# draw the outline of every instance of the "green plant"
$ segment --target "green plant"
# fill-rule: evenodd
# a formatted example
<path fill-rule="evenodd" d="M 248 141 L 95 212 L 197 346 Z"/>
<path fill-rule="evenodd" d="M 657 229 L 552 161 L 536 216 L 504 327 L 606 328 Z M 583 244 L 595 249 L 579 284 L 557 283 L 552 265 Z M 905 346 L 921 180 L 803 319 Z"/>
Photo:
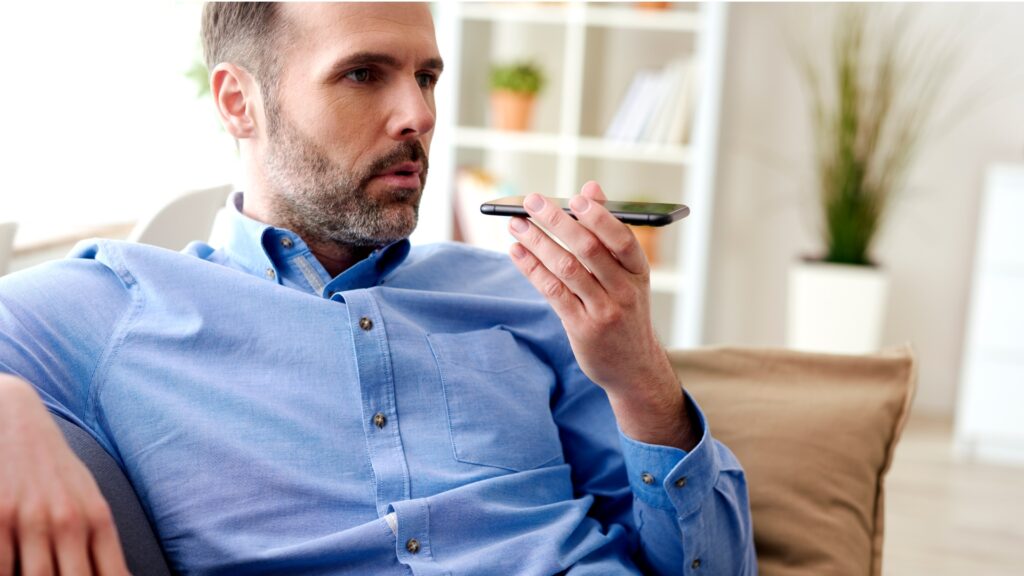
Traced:
<path fill-rule="evenodd" d="M 860 265 L 874 265 L 869 254 L 873 241 L 883 222 L 893 196 L 904 186 L 908 169 L 919 148 L 924 130 L 949 73 L 949 60 L 936 53 L 926 42 L 909 49 L 906 45 L 905 11 L 892 26 L 871 26 L 863 7 L 846 7 L 836 20 L 835 43 L 831 56 L 831 78 L 823 82 L 824 74 L 807 58 L 804 62 L 805 77 L 811 92 L 817 178 L 824 224 L 822 233 L 827 250 L 823 261 Z"/>
<path fill-rule="evenodd" d="M 494 65 L 491 70 L 490 85 L 493 90 L 505 90 L 513 92 L 533 95 L 537 93 L 543 88 L 545 81 L 543 74 L 538 66 L 530 62 L 521 62 L 503 65 Z"/>
<path fill-rule="evenodd" d="M 196 58 L 193 62 L 190 68 L 184 75 L 195 84 L 197 92 L 197 98 L 201 98 L 211 93 L 210 92 L 209 72 L 205 63 L 201 58 Z"/>

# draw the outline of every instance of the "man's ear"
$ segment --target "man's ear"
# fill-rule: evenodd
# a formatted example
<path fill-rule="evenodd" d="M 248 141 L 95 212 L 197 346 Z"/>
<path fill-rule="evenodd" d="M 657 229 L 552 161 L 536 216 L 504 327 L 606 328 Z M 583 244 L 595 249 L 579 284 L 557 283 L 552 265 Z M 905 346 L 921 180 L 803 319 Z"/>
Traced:
<path fill-rule="evenodd" d="M 213 69 L 211 76 L 211 89 L 218 112 L 225 129 L 237 140 L 251 138 L 257 134 L 257 116 L 262 100 L 255 80 L 248 71 L 232 63 L 222 62 Z"/>

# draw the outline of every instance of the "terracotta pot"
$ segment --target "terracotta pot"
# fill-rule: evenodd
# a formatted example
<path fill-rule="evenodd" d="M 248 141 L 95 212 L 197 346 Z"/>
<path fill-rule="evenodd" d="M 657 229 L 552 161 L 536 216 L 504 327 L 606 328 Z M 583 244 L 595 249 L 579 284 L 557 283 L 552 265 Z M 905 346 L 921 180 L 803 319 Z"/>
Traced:
<path fill-rule="evenodd" d="M 525 131 L 529 129 L 533 109 L 534 95 L 502 90 L 492 92 L 491 99 L 492 124 L 494 128 L 501 130 L 518 131 Z"/>
<path fill-rule="evenodd" d="M 658 247 L 659 231 L 657 228 L 648 226 L 630 226 L 648 260 L 649 264 L 653 267 L 658 264 Z"/>

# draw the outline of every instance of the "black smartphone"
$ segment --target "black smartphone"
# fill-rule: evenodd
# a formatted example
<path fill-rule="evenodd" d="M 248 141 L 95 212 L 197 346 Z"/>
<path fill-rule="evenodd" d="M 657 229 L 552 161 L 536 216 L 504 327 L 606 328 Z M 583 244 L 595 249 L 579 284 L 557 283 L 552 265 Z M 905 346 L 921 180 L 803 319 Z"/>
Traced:
<path fill-rule="evenodd" d="M 609 200 L 603 204 L 617 219 L 628 224 L 642 226 L 663 226 L 686 217 L 690 211 L 688 206 L 680 204 L 640 202 L 622 202 Z M 522 205 L 524 196 L 510 196 L 483 203 L 480 209 L 483 214 L 501 216 L 529 216 Z M 562 209 L 571 215 L 571 210 L 568 205 L 569 198 L 547 198 L 559 205 Z"/>

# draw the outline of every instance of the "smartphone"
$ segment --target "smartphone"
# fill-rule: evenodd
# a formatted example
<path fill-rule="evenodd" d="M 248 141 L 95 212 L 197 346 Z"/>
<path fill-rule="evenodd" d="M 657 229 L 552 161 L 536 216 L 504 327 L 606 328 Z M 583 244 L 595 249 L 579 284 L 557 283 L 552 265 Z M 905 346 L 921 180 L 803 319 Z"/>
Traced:
<path fill-rule="evenodd" d="M 637 202 L 622 202 L 609 200 L 603 204 L 614 216 L 624 223 L 641 226 L 664 226 L 687 216 L 690 211 L 688 206 L 680 204 Z M 529 216 L 522 205 L 524 196 L 510 196 L 483 203 L 480 209 L 483 214 L 501 216 Z M 563 210 L 572 215 L 567 198 L 548 198 L 548 200 L 557 203 Z"/>

